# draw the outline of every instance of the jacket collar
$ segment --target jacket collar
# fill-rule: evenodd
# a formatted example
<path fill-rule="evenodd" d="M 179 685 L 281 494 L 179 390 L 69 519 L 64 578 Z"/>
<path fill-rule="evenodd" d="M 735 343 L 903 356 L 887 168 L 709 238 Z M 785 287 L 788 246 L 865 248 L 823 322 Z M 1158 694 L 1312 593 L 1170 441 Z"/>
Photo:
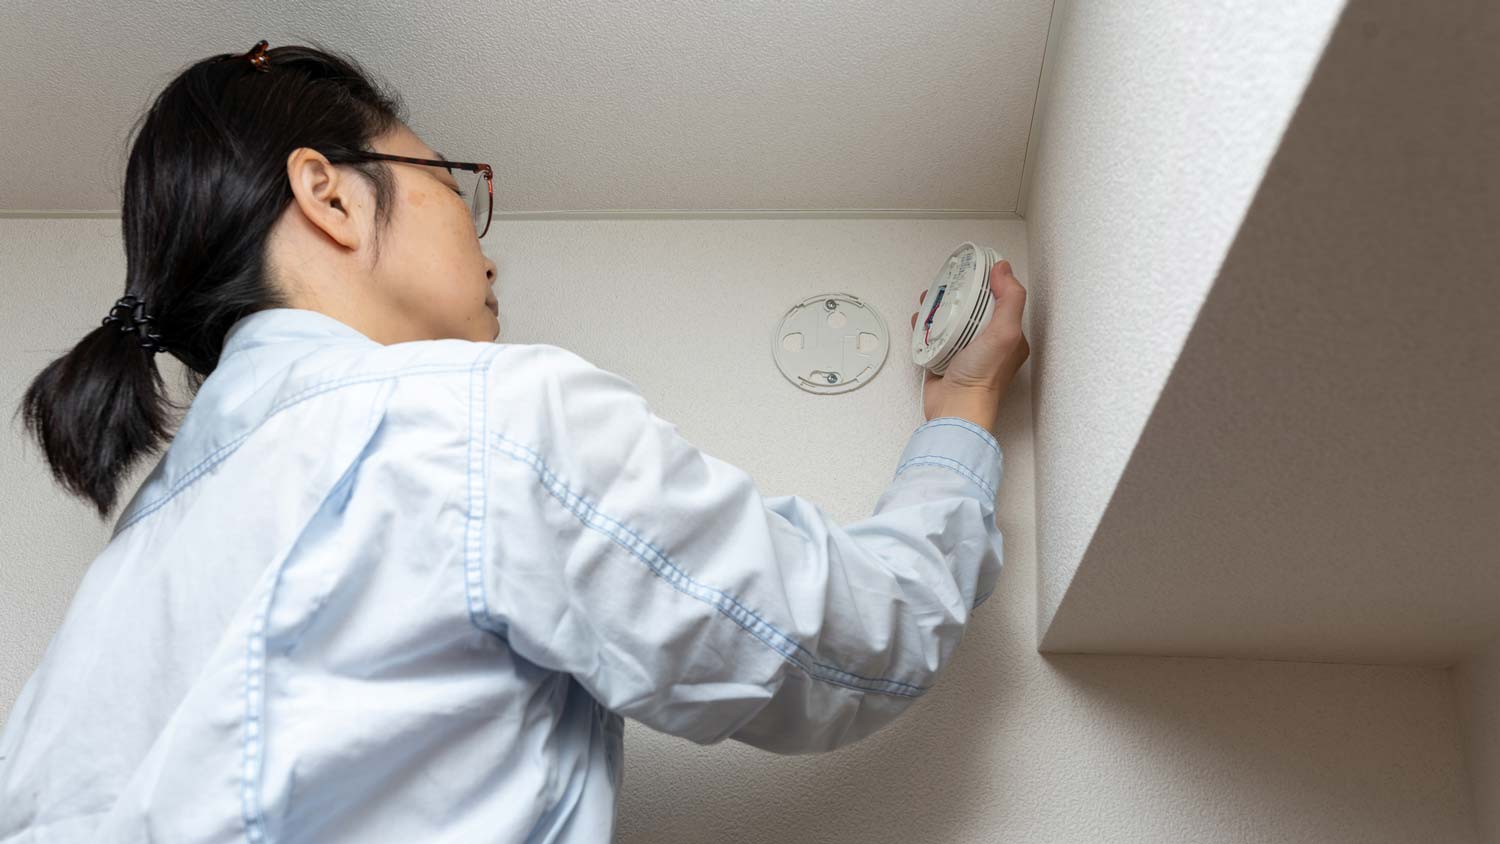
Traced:
<path fill-rule="evenodd" d="M 235 322 L 226 333 L 216 368 L 205 381 L 203 387 L 234 403 L 284 371 L 295 362 L 321 347 L 333 344 L 358 344 L 379 345 L 376 341 L 337 319 L 317 311 L 294 308 L 272 308 L 251 313 Z"/>
<path fill-rule="evenodd" d="M 377 342 L 352 327 L 328 315 L 317 311 L 295 308 L 271 308 L 250 313 L 233 324 L 226 334 L 220 356 L 221 361 L 241 351 L 286 341 L 310 341 L 318 343 L 352 339 L 373 343 Z"/>

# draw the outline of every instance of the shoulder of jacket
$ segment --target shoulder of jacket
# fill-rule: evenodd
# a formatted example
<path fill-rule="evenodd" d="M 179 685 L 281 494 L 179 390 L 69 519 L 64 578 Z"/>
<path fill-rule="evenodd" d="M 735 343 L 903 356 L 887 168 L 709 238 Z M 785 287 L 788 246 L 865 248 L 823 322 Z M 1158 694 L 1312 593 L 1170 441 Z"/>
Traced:
<path fill-rule="evenodd" d="M 408 384 L 466 381 L 504 387 L 506 392 L 544 390 L 560 384 L 567 388 L 585 389 L 607 383 L 613 387 L 624 380 L 573 351 L 547 343 L 498 343 L 451 339 L 406 342 L 359 349 L 340 361 L 329 362 L 320 377 L 356 378 L 393 376 Z"/>
<path fill-rule="evenodd" d="M 601 380 L 616 381 L 619 377 L 570 350 L 547 343 L 499 343 L 452 339 L 441 339 L 355 347 L 335 347 L 300 362 L 292 369 L 286 389 L 300 389 L 310 385 L 392 378 L 407 384 L 464 380 L 483 380 L 520 389 L 562 382 L 571 385 L 597 384 Z"/>
<path fill-rule="evenodd" d="M 512 384 L 523 389 L 528 386 L 578 392 L 608 400 L 644 401 L 639 386 L 628 378 L 610 369 L 603 368 L 577 352 L 550 344 L 502 344 L 502 349 L 490 362 L 490 382 L 494 384 Z"/>
<path fill-rule="evenodd" d="M 330 374 L 377 377 L 386 375 L 417 379 L 425 375 L 439 376 L 455 374 L 482 367 L 499 351 L 498 344 L 457 339 L 411 341 L 382 345 L 375 344 L 352 347 L 335 347 L 331 355 L 323 358 L 322 365 Z"/>

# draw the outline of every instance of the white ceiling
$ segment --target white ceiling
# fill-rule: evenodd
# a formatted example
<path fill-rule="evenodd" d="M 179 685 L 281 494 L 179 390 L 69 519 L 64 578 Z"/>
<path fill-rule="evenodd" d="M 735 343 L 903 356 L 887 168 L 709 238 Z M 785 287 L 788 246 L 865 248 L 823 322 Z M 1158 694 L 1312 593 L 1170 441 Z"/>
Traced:
<path fill-rule="evenodd" d="M 263 37 L 273 46 L 314 40 L 354 56 L 404 95 L 417 134 L 452 159 L 490 161 L 497 175 L 496 215 L 567 211 L 866 210 L 1009 212 L 1016 210 L 1052 0 L 852 0 L 835 3 L 552 0 L 350 3 L 143 2 L 102 4 L 64 1 L 5 4 L 0 31 L 0 212 L 117 211 L 131 124 L 165 82 L 188 63 L 215 53 L 244 51 Z"/>

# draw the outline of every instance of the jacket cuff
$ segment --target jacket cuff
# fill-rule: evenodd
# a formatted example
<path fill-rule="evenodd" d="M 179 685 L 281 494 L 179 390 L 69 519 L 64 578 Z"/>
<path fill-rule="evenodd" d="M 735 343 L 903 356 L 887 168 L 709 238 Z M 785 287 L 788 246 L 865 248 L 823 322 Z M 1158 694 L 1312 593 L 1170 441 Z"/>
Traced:
<path fill-rule="evenodd" d="M 931 420 L 915 429 L 901 455 L 896 472 L 897 477 L 911 467 L 933 465 L 945 467 L 963 476 L 972 482 L 993 501 L 1002 478 L 1002 452 L 996 439 L 989 431 L 965 419 L 958 417 L 940 417 Z"/>

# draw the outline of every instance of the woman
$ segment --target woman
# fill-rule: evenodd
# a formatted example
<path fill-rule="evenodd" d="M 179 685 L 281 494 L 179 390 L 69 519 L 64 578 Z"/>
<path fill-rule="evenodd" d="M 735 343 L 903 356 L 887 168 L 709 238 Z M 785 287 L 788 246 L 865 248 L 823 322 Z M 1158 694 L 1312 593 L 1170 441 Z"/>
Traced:
<path fill-rule="evenodd" d="M 841 526 L 799 496 L 763 498 L 745 472 L 698 450 L 651 410 L 631 383 L 553 345 L 499 344 L 493 266 L 479 246 L 490 219 L 485 165 L 447 164 L 406 126 L 397 99 L 373 85 L 354 62 L 323 50 L 260 45 L 245 55 L 217 55 L 185 69 L 153 102 L 132 145 L 124 190 L 125 295 L 100 325 L 35 378 L 21 407 L 58 481 L 108 515 L 126 469 L 166 440 L 169 424 L 154 354 L 169 352 L 202 379 L 169 447 L 120 517 L 0 735 L 0 841 L 608 841 L 621 774 L 623 716 L 705 745 L 731 738 L 779 753 L 830 751 L 880 729 L 932 685 L 1001 568 L 1002 538 L 993 520 L 1001 453 L 989 430 L 1006 387 L 1029 352 L 1019 324 L 1025 293 L 1003 263 L 993 274 L 998 311 L 984 334 L 924 389 L 925 413 L 872 517 Z"/>

